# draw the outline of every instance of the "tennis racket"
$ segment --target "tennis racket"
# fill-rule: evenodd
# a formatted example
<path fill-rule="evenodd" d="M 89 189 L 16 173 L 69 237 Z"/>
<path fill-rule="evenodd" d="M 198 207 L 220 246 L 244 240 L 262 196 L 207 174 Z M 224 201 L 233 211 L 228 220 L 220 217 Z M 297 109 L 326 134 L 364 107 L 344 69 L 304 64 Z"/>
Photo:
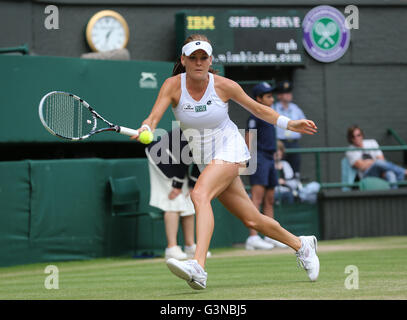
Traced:
<path fill-rule="evenodd" d="M 99 114 L 85 101 L 79 97 L 73 94 L 60 91 L 53 91 L 46 94 L 41 100 L 39 106 L 39 116 L 42 123 L 47 130 L 52 134 L 61 138 L 77 141 L 86 139 L 95 134 L 107 131 L 114 131 L 124 135 L 131 136 L 138 135 L 138 130 L 136 130 L 116 125 L 106 120 Z M 98 119 L 104 126 L 98 129 Z"/>

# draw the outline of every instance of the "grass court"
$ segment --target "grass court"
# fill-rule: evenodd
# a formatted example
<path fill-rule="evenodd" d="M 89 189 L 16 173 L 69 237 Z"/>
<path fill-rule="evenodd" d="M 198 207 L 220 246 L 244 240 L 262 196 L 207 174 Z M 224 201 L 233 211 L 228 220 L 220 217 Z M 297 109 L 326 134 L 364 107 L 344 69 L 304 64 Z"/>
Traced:
<path fill-rule="evenodd" d="M 321 266 L 318 282 L 309 282 L 305 271 L 297 266 L 296 257 L 291 249 L 274 249 L 268 252 L 256 251 L 247 251 L 242 248 L 211 249 L 213 256 L 207 260 L 206 270 L 208 274 L 207 290 L 194 291 L 182 280 L 174 276 L 168 269 L 163 258 L 137 259 L 126 257 L 67 262 L 53 262 L 11 267 L 0 268 L 0 300 L 36 299 L 43 300 L 106 300 L 273 300 L 277 299 L 300 300 L 326 300 L 407 299 L 407 266 L 406 261 L 407 237 L 386 237 L 382 238 L 361 238 L 318 242 L 318 250 Z M 58 269 L 58 289 L 46 289 L 44 285 L 46 279 L 50 274 L 43 272 L 48 265 L 55 265 Z M 353 267 L 351 273 L 345 273 L 347 266 L 355 266 L 357 270 Z M 347 289 L 345 283 L 350 284 L 353 289 Z"/>

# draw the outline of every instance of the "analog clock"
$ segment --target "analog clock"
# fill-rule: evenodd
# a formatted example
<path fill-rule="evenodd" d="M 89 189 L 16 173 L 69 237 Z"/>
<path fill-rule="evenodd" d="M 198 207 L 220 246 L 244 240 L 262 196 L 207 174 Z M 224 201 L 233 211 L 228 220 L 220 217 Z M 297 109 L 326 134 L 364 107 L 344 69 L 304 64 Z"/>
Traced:
<path fill-rule="evenodd" d="M 115 11 L 109 10 L 104 10 L 95 14 L 89 21 L 86 28 L 86 38 L 89 45 L 92 50 L 97 52 L 101 52 L 125 48 L 128 42 L 129 36 L 129 29 L 127 23 L 123 17 Z"/>

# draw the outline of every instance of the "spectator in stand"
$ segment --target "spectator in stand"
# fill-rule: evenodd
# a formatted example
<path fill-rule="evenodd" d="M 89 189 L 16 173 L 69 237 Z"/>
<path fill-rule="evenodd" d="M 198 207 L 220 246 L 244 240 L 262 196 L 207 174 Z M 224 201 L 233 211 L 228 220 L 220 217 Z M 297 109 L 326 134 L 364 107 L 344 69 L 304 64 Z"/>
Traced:
<path fill-rule="evenodd" d="M 386 160 L 381 150 L 354 150 L 346 152 L 346 156 L 351 166 L 357 169 L 359 178 L 362 179 L 366 177 L 378 177 L 387 180 L 392 188 L 398 188 L 397 181 L 402 181 L 407 174 L 407 170 L 391 162 Z M 362 129 L 357 124 L 352 126 L 347 129 L 347 138 L 351 148 L 378 148 L 379 146 L 378 142 L 373 139 L 364 139 L 364 134 Z"/>

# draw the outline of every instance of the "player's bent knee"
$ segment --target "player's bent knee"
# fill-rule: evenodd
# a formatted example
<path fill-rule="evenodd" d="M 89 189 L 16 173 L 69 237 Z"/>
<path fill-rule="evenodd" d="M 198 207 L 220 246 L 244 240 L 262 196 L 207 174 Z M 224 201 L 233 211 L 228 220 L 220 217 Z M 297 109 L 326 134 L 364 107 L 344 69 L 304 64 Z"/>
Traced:
<path fill-rule="evenodd" d="M 205 203 L 210 202 L 210 199 L 208 194 L 203 190 L 197 189 L 195 188 L 191 191 L 190 196 L 192 201 L 195 206 L 198 206 Z"/>

